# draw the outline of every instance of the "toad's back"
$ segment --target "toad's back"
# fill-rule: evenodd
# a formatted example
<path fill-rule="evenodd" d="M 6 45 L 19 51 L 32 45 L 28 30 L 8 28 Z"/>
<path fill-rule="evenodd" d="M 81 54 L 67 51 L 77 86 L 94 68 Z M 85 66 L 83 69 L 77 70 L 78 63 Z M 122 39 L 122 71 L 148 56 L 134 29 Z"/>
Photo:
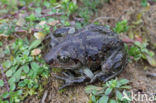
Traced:
<path fill-rule="evenodd" d="M 46 57 L 52 57 L 53 54 L 53 58 L 54 58 L 58 55 L 59 51 L 65 51 L 69 53 L 70 54 L 70 58 L 73 58 L 78 60 L 82 62 L 83 63 L 85 63 L 93 60 L 94 61 L 103 61 L 100 59 L 104 59 L 108 57 L 112 51 L 117 49 L 118 48 L 122 48 L 123 44 L 118 38 L 116 34 L 112 34 L 112 33 L 113 32 L 109 31 L 111 33 L 107 33 L 96 31 L 96 29 L 93 29 L 89 31 L 87 30 L 82 30 L 82 31 L 77 33 L 74 35 L 67 36 L 67 37 L 54 48 L 52 49 L 51 53 L 48 54 L 51 55 Z"/>

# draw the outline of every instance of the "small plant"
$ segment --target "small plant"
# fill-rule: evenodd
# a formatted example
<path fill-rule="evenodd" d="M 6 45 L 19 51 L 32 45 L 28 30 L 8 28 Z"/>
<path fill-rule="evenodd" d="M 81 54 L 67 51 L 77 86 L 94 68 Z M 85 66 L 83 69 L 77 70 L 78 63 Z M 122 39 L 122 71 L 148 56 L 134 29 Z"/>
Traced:
<path fill-rule="evenodd" d="M 2 41 L 1 43 L 0 41 L 0 48 L 3 44 Z"/>
<path fill-rule="evenodd" d="M 146 7 L 148 6 L 148 2 L 151 1 L 152 2 L 156 2 L 156 0 L 141 0 L 141 6 Z"/>
<path fill-rule="evenodd" d="M 90 9 L 94 11 L 97 11 L 97 7 L 101 2 L 102 4 L 102 0 L 83 0 L 84 6 L 89 8 Z"/>
<path fill-rule="evenodd" d="M 135 44 L 129 47 L 127 46 L 129 45 L 125 45 L 127 51 L 129 55 L 129 56 L 133 57 L 133 59 L 137 61 L 141 59 L 147 59 L 147 56 L 151 56 L 150 57 L 154 56 L 154 53 L 148 50 L 147 47 L 148 43 L 144 42 L 145 43 L 139 43 L 141 42 L 137 41 L 133 43 Z"/>
<path fill-rule="evenodd" d="M 127 20 L 122 20 L 124 21 L 117 22 L 115 27 L 114 30 L 113 28 L 114 32 L 118 33 L 125 32 L 128 30 L 128 24 Z"/>
<path fill-rule="evenodd" d="M 100 87 L 94 86 L 92 85 L 88 86 L 85 88 L 85 92 L 88 94 L 90 94 L 90 97 L 91 99 L 89 103 L 130 103 L 130 100 L 128 100 L 124 98 L 123 99 L 123 94 L 122 94 L 123 92 L 125 96 L 125 94 L 128 95 L 127 91 L 126 90 L 131 88 L 132 87 L 128 86 L 129 81 L 126 79 L 117 80 L 119 79 L 114 79 L 110 81 L 109 81 L 102 85 L 104 86 Z"/>
<path fill-rule="evenodd" d="M 146 0 L 141 0 L 141 5 L 144 7 L 146 7 L 148 3 L 148 1 Z"/>
<path fill-rule="evenodd" d="M 6 99 L 11 103 L 15 103 L 19 102 L 29 95 L 32 95 L 37 94 L 43 91 L 43 85 L 45 85 L 45 82 L 41 82 L 44 80 L 45 81 L 47 80 L 49 75 L 49 71 L 48 67 L 44 61 L 41 57 L 41 54 L 38 52 L 32 54 L 32 50 L 33 51 L 41 44 L 41 40 L 37 40 L 33 41 L 30 45 L 28 41 L 24 41 L 20 39 L 17 39 L 13 44 L 8 47 L 6 51 L 10 51 L 9 52 L 5 52 L 7 56 L 8 55 L 9 55 L 9 59 L 2 63 L 2 65 L 1 69 L 4 68 L 4 72 L 7 78 L 7 82 L 9 87 L 9 90 L 3 93 L 0 97 L 0 101 L 6 100 Z M 0 86 L 2 87 L 6 86 L 4 84 L 5 78 L 2 79 L 4 80 L 0 80 Z M 2 71 L 0 72 L 4 75 Z"/>
<path fill-rule="evenodd" d="M 70 15 L 77 10 L 78 6 L 76 5 L 77 4 L 69 0 L 63 0 L 62 3 L 62 9 L 66 11 L 68 17 Z"/>
<path fill-rule="evenodd" d="M 3 35 L 1 34 L 8 36 L 12 34 L 15 30 L 15 22 L 5 23 L 5 22 L 1 24 L 0 25 L 0 35 Z"/>
<path fill-rule="evenodd" d="M 83 22 L 82 24 L 85 25 L 89 24 L 88 23 L 88 22 L 93 14 L 97 12 L 97 6 L 101 4 L 103 1 L 103 0 L 83 0 L 83 6 L 78 9 L 78 15 L 85 20 Z M 106 1 L 104 0 L 105 1 L 103 2 L 108 2 Z"/>
<path fill-rule="evenodd" d="M 147 49 L 148 44 L 145 40 L 144 42 L 141 38 L 138 38 L 138 41 L 136 37 L 135 39 L 137 40 L 133 40 L 129 39 L 132 43 L 132 45 L 127 45 L 125 42 L 125 47 L 129 56 L 130 56 L 130 58 L 135 60 L 136 61 L 140 61 L 138 60 L 144 59 L 148 61 L 151 65 L 156 65 L 156 63 L 153 57 L 152 59 L 152 56 L 154 56 L 154 52 L 150 51 L 151 50 Z M 127 32 L 129 28 L 129 32 L 130 32 L 134 29 L 131 28 L 136 26 L 128 26 L 128 24 L 127 20 L 123 20 L 123 21 L 118 22 L 113 30 L 114 30 L 114 32 L 118 33 Z M 134 37 L 134 36 L 135 35 L 131 36 Z M 139 20 L 141 19 L 140 17 Z M 137 26 L 136 27 L 137 29 Z"/>

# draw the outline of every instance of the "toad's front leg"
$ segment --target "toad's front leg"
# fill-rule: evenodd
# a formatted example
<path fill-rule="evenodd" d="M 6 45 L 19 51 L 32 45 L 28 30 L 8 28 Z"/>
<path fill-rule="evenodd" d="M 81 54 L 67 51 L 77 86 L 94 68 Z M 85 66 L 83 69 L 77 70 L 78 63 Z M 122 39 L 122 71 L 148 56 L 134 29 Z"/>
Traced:
<path fill-rule="evenodd" d="M 68 86 L 71 86 L 75 84 L 85 82 L 88 78 L 86 76 L 74 77 L 63 77 L 56 75 L 54 75 L 56 78 L 64 81 L 64 85 L 59 88 L 60 89 L 62 89 Z"/>
<path fill-rule="evenodd" d="M 80 75 L 78 76 L 80 77 L 74 77 L 73 73 L 70 72 L 71 71 L 65 72 L 67 73 L 63 72 L 64 77 L 59 76 L 54 74 L 54 76 L 58 79 L 60 79 L 64 81 L 64 85 L 60 88 L 58 89 L 66 88 L 64 87 L 70 86 L 76 84 L 82 83 L 86 81 L 89 81 L 94 75 L 90 69 L 86 67 L 82 67 L 77 70 L 72 71 L 74 72 L 74 74 Z"/>
<path fill-rule="evenodd" d="M 104 64 L 102 64 L 102 71 L 96 74 L 95 75 L 91 80 L 90 83 L 92 83 L 96 81 L 97 79 L 101 80 L 105 82 L 113 78 L 119 74 L 121 73 L 121 72 L 124 68 L 127 63 L 126 53 L 124 51 L 120 50 L 121 51 L 114 51 L 110 57 L 108 58 Z"/>

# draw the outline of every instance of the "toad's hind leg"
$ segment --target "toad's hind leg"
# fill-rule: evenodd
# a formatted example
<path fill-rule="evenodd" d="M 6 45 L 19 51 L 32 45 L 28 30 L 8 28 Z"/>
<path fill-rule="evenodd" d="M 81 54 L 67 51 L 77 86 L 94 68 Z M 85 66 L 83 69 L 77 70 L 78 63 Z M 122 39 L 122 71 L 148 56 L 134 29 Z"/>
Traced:
<path fill-rule="evenodd" d="M 124 68 L 127 63 L 127 61 L 126 54 L 122 51 L 117 51 L 113 52 L 111 56 L 110 56 L 102 66 L 102 71 L 96 74 L 95 75 L 91 80 L 90 83 L 92 83 L 96 81 L 98 79 L 99 79 L 105 82 L 113 78 L 119 74 L 121 73 L 121 72 Z"/>
<path fill-rule="evenodd" d="M 109 80 L 114 78 L 118 75 L 123 71 L 123 68 L 121 69 L 117 72 L 114 73 L 107 77 L 106 76 L 102 76 L 98 78 L 100 81 L 107 82 Z"/>

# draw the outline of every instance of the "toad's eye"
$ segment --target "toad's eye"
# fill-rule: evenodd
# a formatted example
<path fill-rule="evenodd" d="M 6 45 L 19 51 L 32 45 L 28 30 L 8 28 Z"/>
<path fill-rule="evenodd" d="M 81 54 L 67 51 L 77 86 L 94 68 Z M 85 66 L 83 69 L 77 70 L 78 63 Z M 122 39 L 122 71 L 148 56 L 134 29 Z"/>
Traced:
<path fill-rule="evenodd" d="M 71 59 L 67 56 L 59 56 L 58 58 L 60 62 L 61 62 L 65 63 L 69 61 Z"/>

